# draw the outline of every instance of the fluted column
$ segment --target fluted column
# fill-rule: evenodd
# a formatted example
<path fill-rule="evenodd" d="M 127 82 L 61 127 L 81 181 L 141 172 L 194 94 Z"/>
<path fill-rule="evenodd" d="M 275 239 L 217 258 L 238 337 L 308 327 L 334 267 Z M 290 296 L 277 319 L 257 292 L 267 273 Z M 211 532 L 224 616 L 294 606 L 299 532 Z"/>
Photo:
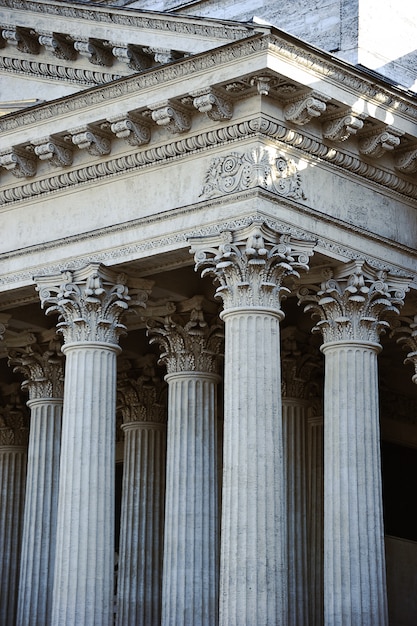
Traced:
<path fill-rule="evenodd" d="M 379 334 L 389 324 L 383 319 L 387 312 L 399 312 L 397 307 L 403 303 L 405 282 L 375 271 L 364 263 L 354 262 L 334 271 L 333 278 L 323 282 L 314 295 L 301 294 L 303 300 L 312 302 L 307 306 L 320 321 L 315 328 L 322 332 L 324 339 L 322 350 L 325 356 L 324 425 L 324 613 L 326 626 L 364 625 L 383 626 L 388 625 L 382 505 L 377 367 L 377 355 L 380 349 Z"/>
<path fill-rule="evenodd" d="M 84 269 L 36 279 L 42 304 L 47 306 L 46 313 L 58 312 L 62 320 L 58 325 L 58 330 L 63 333 L 65 344 L 62 349 L 66 356 L 57 529 L 56 553 L 52 611 L 52 625 L 59 626 L 74 624 L 81 626 L 111 626 L 113 622 L 114 526 L 114 497 L 115 463 L 114 454 L 116 394 L 116 356 L 119 351 L 118 337 L 125 328 L 120 319 L 131 303 L 125 276 L 116 274 L 97 264 L 91 264 Z M 146 297 L 142 291 L 142 304 Z"/>
<path fill-rule="evenodd" d="M 218 620 L 218 503 L 217 480 L 216 392 L 219 377 L 216 372 L 220 345 L 223 338 L 218 322 L 208 323 L 209 317 L 203 311 L 204 305 L 203 298 L 195 297 L 189 301 L 179 304 L 177 314 L 162 320 L 154 320 L 149 325 L 151 340 L 160 344 L 162 348 L 161 362 L 167 366 L 168 398 L 167 470 L 165 513 L 163 579 L 162 592 L 162 626 L 214 626 Z"/>
<path fill-rule="evenodd" d="M 9 625 L 14 625 L 16 617 L 20 563 L 27 460 L 27 441 L 28 437 L 27 418 L 24 411 L 25 407 L 8 402 L 0 410 L 0 624 Z"/>
<path fill-rule="evenodd" d="M 309 621 L 307 514 L 307 421 L 312 394 L 316 392 L 315 379 L 320 368 L 319 359 L 319 351 L 308 344 L 308 336 L 293 326 L 286 326 L 281 334 L 282 389 L 284 458 L 286 473 L 288 576 L 288 597 L 289 605 L 288 626 L 309 626 Z"/>
<path fill-rule="evenodd" d="M 323 416 L 309 416 L 308 421 L 307 448 L 308 471 L 308 561 L 309 595 L 309 626 L 323 626 L 324 622 L 323 609 L 323 520 L 323 500 L 324 496 L 323 489 Z"/>
<path fill-rule="evenodd" d="M 197 268 L 203 268 L 203 274 L 211 274 L 221 284 L 216 293 L 223 299 L 224 309 L 221 315 L 225 322 L 224 441 L 220 580 L 220 626 L 283 626 L 288 624 L 287 599 L 287 554 L 285 469 L 283 459 L 280 355 L 280 321 L 284 316 L 280 304 L 282 294 L 289 290 L 284 285 L 285 278 L 298 276 L 298 270 L 307 268 L 308 257 L 312 252 L 312 243 L 297 242 L 281 237 L 260 222 L 241 230 L 211 238 L 191 239 Z"/>
<path fill-rule="evenodd" d="M 60 445 L 63 396 L 63 357 L 56 337 L 47 343 L 42 343 L 43 338 L 39 337 L 39 343 L 26 344 L 27 338 L 23 336 L 23 347 L 17 347 L 19 337 L 15 338 L 9 351 L 9 365 L 13 366 L 15 371 L 21 372 L 26 376 L 21 388 L 29 391 L 29 400 L 27 404 L 31 411 L 28 454 L 27 480 L 24 519 L 17 619 L 17 626 L 49 626 L 51 622 L 52 592 L 54 576 Z"/>
<path fill-rule="evenodd" d="M 124 370 L 119 374 L 118 389 L 118 404 L 123 417 L 124 453 L 118 581 L 117 622 L 118 626 L 159 626 L 161 621 L 161 598 L 165 481 L 166 431 L 166 403 L 163 398 L 165 385 L 155 376 L 146 375 L 143 368 L 131 363 L 128 371 Z"/>

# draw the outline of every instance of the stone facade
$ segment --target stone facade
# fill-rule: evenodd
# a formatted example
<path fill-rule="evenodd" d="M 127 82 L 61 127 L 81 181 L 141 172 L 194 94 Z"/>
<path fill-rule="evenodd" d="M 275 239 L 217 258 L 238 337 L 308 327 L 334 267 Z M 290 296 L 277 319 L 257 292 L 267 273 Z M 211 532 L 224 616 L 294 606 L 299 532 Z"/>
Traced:
<path fill-rule="evenodd" d="M 0 202 L 2 237 L 0 241 L 0 526 L 10 540 L 1 548 L 0 611 L 7 626 L 150 626 L 260 626 L 413 625 L 417 609 L 408 592 L 417 573 L 417 519 L 395 499 L 400 486 L 406 503 L 417 474 L 416 370 L 417 276 L 417 99 L 409 89 L 409 67 L 392 43 L 384 71 L 371 60 L 380 56 L 372 31 L 362 37 L 373 6 L 370 0 L 304 3 L 303 10 L 289 2 L 278 9 L 261 2 L 94 2 L 5 0 L 0 8 L 0 81 L 7 95 L 0 121 Z M 123 482 L 114 491 L 116 463 L 123 463 Z M 402 473 L 397 447 L 408 461 Z M 393 70 L 402 89 L 386 79 Z"/>

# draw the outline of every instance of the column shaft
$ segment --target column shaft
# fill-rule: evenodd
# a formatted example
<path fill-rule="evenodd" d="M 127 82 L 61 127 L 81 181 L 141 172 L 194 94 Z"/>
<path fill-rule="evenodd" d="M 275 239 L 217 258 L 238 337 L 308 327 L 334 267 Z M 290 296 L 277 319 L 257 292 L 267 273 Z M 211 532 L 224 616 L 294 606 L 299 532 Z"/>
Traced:
<path fill-rule="evenodd" d="M 52 622 L 53 626 L 110 626 L 113 622 L 114 524 L 114 494 L 115 468 L 114 449 L 115 427 L 116 363 L 117 346 L 103 343 L 66 344 L 63 349 L 67 357 L 64 396 L 57 532 L 57 541 Z"/>
<path fill-rule="evenodd" d="M 162 625 L 167 626 L 212 626 L 217 624 L 218 590 L 218 510 L 216 452 L 216 393 L 217 375 L 203 372 L 181 372 L 165 376 L 169 386 L 168 407 L 167 462 L 163 586 Z"/>
<path fill-rule="evenodd" d="M 308 419 L 308 475 L 309 479 L 308 492 L 308 547 L 309 569 L 309 601 L 310 613 L 309 626 L 323 626 L 323 515 L 323 420 L 321 416 Z"/>
<path fill-rule="evenodd" d="M 27 450 L 26 446 L 1 445 L 0 450 L 0 579 L 0 624 L 11 625 L 15 623 L 21 550 L 21 544 L 23 521 L 27 459 Z"/>
<path fill-rule="evenodd" d="M 225 398 L 221 560 L 220 577 L 220 625 L 225 626 L 287 626 L 287 592 L 285 492 L 282 444 L 282 428 L 279 321 L 278 312 L 252 309 L 225 310 L 222 315 L 225 322 L 226 343 L 225 350 Z"/>
<path fill-rule="evenodd" d="M 325 622 L 326 626 L 364 625 L 387 626 L 387 610 L 381 482 L 377 370 L 377 344 L 368 344 L 351 341 L 325 344 L 322 349 L 326 358 L 325 372 L 324 471 L 324 572 Z"/>
<path fill-rule="evenodd" d="M 141 422 L 132 422 L 123 426 L 125 435 L 121 522 L 118 587 L 118 613 L 117 622 L 119 626 L 159 626 L 161 622 L 161 591 L 164 513 L 166 426 L 162 423 Z"/>
<path fill-rule="evenodd" d="M 289 602 L 288 625 L 297 626 L 308 626 L 308 588 L 307 565 L 307 505 L 306 472 L 306 403 L 302 400 L 285 398 L 283 402 L 284 453 L 286 469 L 287 518 L 288 574 L 288 598 Z"/>
<path fill-rule="evenodd" d="M 62 399 L 49 399 L 33 400 L 27 402 L 31 409 L 31 417 L 29 437 L 27 480 L 24 520 L 17 625 L 22 626 L 47 626 L 51 623 L 52 595 L 53 588 L 58 494 L 59 464 L 61 437 Z"/>

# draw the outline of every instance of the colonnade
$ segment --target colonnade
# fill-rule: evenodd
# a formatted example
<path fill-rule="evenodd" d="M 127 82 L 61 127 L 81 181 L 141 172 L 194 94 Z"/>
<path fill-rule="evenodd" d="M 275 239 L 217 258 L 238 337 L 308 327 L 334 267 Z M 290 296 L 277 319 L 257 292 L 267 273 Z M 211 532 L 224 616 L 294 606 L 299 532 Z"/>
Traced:
<path fill-rule="evenodd" d="M 159 346 L 168 388 L 167 414 L 164 409 L 163 384 L 150 374 L 117 375 L 116 359 L 126 310 L 145 306 L 153 284 L 116 273 L 100 264 L 35 279 L 43 309 L 61 315 L 57 328 L 65 340 L 61 351 L 54 342 L 43 349 L 29 345 L 13 352 L 10 363 L 25 373 L 31 414 L 25 508 L 1 505 L 1 534 L 23 521 L 20 580 L 14 596 L 5 588 L 19 569 L 11 558 L 4 560 L 0 590 L 10 613 L 7 623 L 23 626 L 111 626 L 114 622 L 114 487 L 116 402 L 122 411 L 125 445 L 117 608 L 117 626 L 147 625 L 181 626 L 340 625 L 388 625 L 382 515 L 377 372 L 380 333 L 387 327 L 387 313 L 399 314 L 408 283 L 355 261 L 326 272 L 316 284 L 298 286 L 298 302 L 314 315 L 324 357 L 324 419 L 312 410 L 321 377 L 319 360 L 288 326 L 281 334 L 282 300 L 307 273 L 315 242 L 282 236 L 261 223 L 215 237 L 189 240 L 197 269 L 215 279 L 224 327 L 199 295 L 178 305 L 174 315 L 148 320 L 148 336 Z M 27 452 L 20 444 L 7 445 L 3 436 L 0 447 L 1 496 L 18 506 L 22 471 L 9 456 Z M 221 512 L 217 490 L 217 397 L 224 331 L 224 431 Z M 324 456 L 324 493 L 322 487 L 322 452 Z"/>

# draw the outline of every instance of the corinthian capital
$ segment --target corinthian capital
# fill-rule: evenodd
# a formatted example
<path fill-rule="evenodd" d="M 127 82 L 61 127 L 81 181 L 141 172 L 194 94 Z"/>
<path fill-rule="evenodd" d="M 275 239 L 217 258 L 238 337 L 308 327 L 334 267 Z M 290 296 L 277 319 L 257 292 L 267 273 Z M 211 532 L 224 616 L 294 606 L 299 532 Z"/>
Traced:
<path fill-rule="evenodd" d="M 413 318 L 400 316 L 396 322 L 391 335 L 398 336 L 397 341 L 404 349 L 408 351 L 407 356 L 404 362 L 413 365 L 415 372 L 411 380 L 417 385 L 417 313 Z"/>
<path fill-rule="evenodd" d="M 217 289 L 216 296 L 222 298 L 225 309 L 239 307 L 265 307 L 280 311 L 281 298 L 291 291 L 285 284 L 289 278 L 300 278 L 299 272 L 308 269 L 308 261 L 313 252 L 314 242 L 296 240 L 287 235 L 281 235 L 260 222 L 254 222 L 248 227 L 238 231 L 224 233 L 220 236 L 212 238 L 190 238 L 191 250 L 194 255 L 197 270 L 202 269 L 202 276 L 211 274 L 220 285 Z"/>
<path fill-rule="evenodd" d="M 281 329 L 281 368 L 282 394 L 283 398 L 309 399 L 320 395 L 319 384 L 319 379 L 321 382 L 322 366 L 322 359 L 319 350 L 310 344 L 310 340 L 313 339 L 292 325 Z"/>
<path fill-rule="evenodd" d="M 323 282 L 318 286 L 303 287 L 298 291 L 300 305 L 306 303 L 305 312 L 310 311 L 313 318 L 319 319 L 312 331 L 322 332 L 324 342 L 345 341 L 354 341 L 378 343 L 380 334 L 388 328 L 389 324 L 385 317 L 389 314 L 399 314 L 399 310 L 403 303 L 405 294 L 409 289 L 407 280 L 391 276 L 382 271 L 376 271 L 363 262 L 354 261 L 334 271 L 330 270 L 331 277 Z"/>
<path fill-rule="evenodd" d="M 148 333 L 151 343 L 158 343 L 161 349 L 160 363 L 166 364 L 168 374 L 183 372 L 196 372 L 217 373 L 219 360 L 221 355 L 220 348 L 223 342 L 223 331 L 216 314 L 213 321 L 213 315 L 208 304 L 202 296 L 197 296 L 189 300 L 178 304 L 176 314 L 162 318 L 148 320 Z"/>
<path fill-rule="evenodd" d="M 123 424 L 137 422 L 166 423 L 166 384 L 157 376 L 156 367 L 157 355 L 149 354 L 133 361 L 125 359 L 118 374 L 117 395 L 118 411 L 122 414 Z"/>
<path fill-rule="evenodd" d="M 37 343 L 27 343 L 25 334 L 20 346 L 16 346 L 18 339 L 14 339 L 15 348 L 9 350 L 9 364 L 13 369 L 14 372 L 18 372 L 24 374 L 24 380 L 22 383 L 22 389 L 28 391 L 30 400 L 49 398 L 62 398 L 64 389 L 63 356 L 60 343 L 55 335 L 47 342 L 43 342 L 41 337 Z"/>
<path fill-rule="evenodd" d="M 0 446 L 26 446 L 28 442 L 28 435 L 29 431 L 28 424 L 28 415 L 27 410 L 20 396 L 19 389 L 19 384 L 3 385 L 0 386 L 2 401 L 0 408 Z"/>
<path fill-rule="evenodd" d="M 134 283 L 128 279 L 125 274 L 113 272 L 99 263 L 92 263 L 81 270 L 63 271 L 60 275 L 50 276 L 40 276 L 35 278 L 41 301 L 42 308 L 46 308 L 46 315 L 58 313 L 61 321 L 57 324 L 57 330 L 63 334 L 65 343 L 76 342 L 101 342 L 117 344 L 119 336 L 126 332 L 126 327 L 121 321 L 126 312 L 133 307 L 144 307 L 152 286 L 150 281 L 136 279 Z"/>

